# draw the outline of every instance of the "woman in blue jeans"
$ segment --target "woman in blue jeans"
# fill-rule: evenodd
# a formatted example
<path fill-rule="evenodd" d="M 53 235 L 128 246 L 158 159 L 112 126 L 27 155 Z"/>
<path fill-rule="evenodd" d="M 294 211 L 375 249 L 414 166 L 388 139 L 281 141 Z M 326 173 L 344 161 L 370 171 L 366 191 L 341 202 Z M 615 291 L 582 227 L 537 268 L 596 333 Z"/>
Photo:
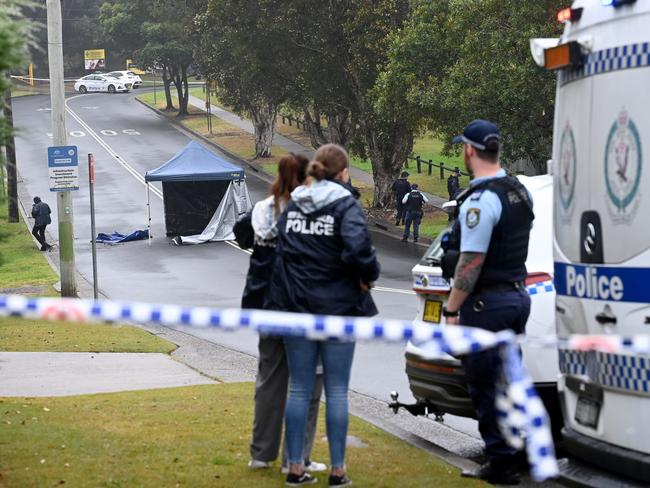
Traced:
<path fill-rule="evenodd" d="M 372 316 L 378 313 L 369 291 L 379 274 L 379 266 L 368 230 L 366 218 L 358 201 L 358 192 L 348 185 L 348 155 L 339 145 L 329 144 L 320 148 L 309 165 L 307 183 L 293 190 L 290 202 L 278 221 L 278 238 L 275 267 L 268 297 L 269 308 L 295 312 L 349 316 Z M 355 343 L 336 340 L 315 341 L 300 337 L 286 337 L 285 342 L 290 378 L 289 396 L 285 416 L 290 471 L 286 480 L 287 486 L 299 486 L 316 483 L 317 479 L 306 472 L 303 463 L 303 441 L 309 403 L 318 362 L 322 360 L 327 405 L 326 420 L 332 470 L 329 480 L 330 487 L 350 486 L 351 482 L 346 474 L 345 459 L 345 446 L 348 424 L 348 405 L 347 394 Z"/>

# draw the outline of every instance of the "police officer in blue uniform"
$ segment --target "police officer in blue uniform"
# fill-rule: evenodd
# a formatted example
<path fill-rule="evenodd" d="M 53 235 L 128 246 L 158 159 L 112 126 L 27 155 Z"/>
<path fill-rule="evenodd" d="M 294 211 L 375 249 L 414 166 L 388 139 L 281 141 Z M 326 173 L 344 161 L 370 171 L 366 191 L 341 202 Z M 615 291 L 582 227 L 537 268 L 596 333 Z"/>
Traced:
<path fill-rule="evenodd" d="M 414 183 L 411 187 L 411 191 L 404 195 L 402 201 L 405 212 L 405 229 L 403 235 L 402 242 L 407 242 L 410 233 L 411 223 L 413 226 L 413 242 L 418 242 L 419 234 L 419 228 L 423 215 L 423 205 L 429 201 L 423 193 L 418 190 L 418 185 Z"/>
<path fill-rule="evenodd" d="M 464 158 L 467 169 L 474 177 L 469 188 L 457 197 L 460 207 L 459 216 L 446 243 L 446 252 L 442 260 L 443 273 L 453 279 L 452 291 L 443 313 L 449 325 L 461 324 L 495 332 L 509 328 L 518 334 L 524 333 L 530 309 L 530 299 L 524 285 L 527 274 L 525 265 L 530 231 L 534 217 L 531 196 L 517 179 L 506 175 L 499 162 L 500 132 L 496 125 L 484 120 L 475 120 L 466 127 L 462 136 L 455 137 L 454 142 L 464 144 Z M 518 452 L 508 445 L 499 431 L 495 406 L 495 384 L 499 374 L 501 363 L 498 351 L 490 350 L 464 357 L 463 361 L 469 392 L 477 412 L 480 433 L 485 443 L 488 462 L 475 471 L 464 472 L 463 475 L 482 479 L 495 484 L 518 484 L 520 467 Z"/>

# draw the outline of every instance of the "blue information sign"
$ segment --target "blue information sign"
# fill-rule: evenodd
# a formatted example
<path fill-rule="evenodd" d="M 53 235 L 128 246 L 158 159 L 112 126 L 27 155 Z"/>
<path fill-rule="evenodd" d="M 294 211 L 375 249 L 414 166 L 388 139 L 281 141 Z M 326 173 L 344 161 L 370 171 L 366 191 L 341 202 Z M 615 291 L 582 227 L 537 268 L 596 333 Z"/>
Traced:
<path fill-rule="evenodd" d="M 50 187 L 50 191 L 64 191 L 79 190 L 78 154 L 78 150 L 76 146 L 54 146 L 48 148 L 48 163 Z"/>

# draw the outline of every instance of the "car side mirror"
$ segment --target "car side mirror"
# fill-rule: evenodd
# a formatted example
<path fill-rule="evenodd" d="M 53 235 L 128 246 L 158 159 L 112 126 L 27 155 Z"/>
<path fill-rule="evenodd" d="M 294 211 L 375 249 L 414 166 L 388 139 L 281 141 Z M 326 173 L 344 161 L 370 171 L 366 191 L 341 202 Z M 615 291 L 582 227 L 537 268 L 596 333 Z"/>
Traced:
<path fill-rule="evenodd" d="M 442 210 L 446 212 L 448 214 L 453 214 L 455 211 L 458 205 L 456 200 L 446 201 L 442 206 Z"/>

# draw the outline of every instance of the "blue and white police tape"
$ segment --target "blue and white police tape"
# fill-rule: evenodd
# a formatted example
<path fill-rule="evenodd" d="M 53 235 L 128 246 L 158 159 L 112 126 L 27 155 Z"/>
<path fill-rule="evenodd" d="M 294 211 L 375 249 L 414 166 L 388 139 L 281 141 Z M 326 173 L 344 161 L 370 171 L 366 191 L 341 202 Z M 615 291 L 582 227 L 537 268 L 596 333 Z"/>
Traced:
<path fill-rule="evenodd" d="M 547 415 L 517 352 L 517 338 L 512 331 L 491 332 L 467 327 L 447 327 L 419 322 L 352 317 L 326 316 L 257 310 L 225 309 L 221 310 L 204 307 L 189 307 L 108 301 L 48 298 L 34 298 L 15 295 L 0 295 L 0 315 L 78 322 L 128 322 L 142 324 L 160 324 L 174 327 L 215 328 L 226 330 L 249 329 L 271 335 L 295 335 L 318 339 L 403 341 L 409 339 L 436 345 L 440 352 L 458 356 L 497 347 L 502 351 L 503 373 L 498 389 L 497 409 L 499 413 L 500 427 L 513 447 L 526 448 L 533 478 L 539 482 L 557 476 L 558 472 Z"/>

